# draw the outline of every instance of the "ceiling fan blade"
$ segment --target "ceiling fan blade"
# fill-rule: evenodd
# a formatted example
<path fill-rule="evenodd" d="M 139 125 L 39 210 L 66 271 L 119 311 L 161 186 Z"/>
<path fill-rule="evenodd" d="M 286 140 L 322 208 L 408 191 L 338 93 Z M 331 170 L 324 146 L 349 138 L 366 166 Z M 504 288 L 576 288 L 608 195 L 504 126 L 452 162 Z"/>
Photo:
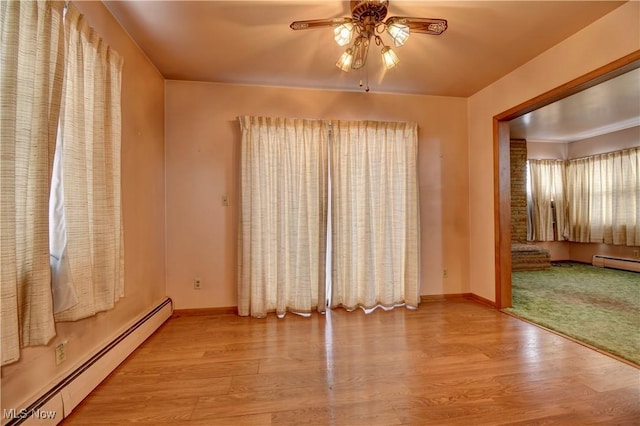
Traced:
<path fill-rule="evenodd" d="M 321 27 L 334 27 L 346 23 L 352 22 L 352 18 L 346 17 L 342 18 L 338 18 L 319 20 L 311 20 L 295 21 L 290 24 L 290 28 L 294 30 L 309 29 Z"/>
<path fill-rule="evenodd" d="M 387 19 L 386 24 L 389 25 L 396 23 L 403 24 L 409 26 L 411 32 L 422 33 L 434 35 L 441 35 L 447 28 L 447 21 L 443 19 L 431 18 L 400 17 L 394 16 Z"/>

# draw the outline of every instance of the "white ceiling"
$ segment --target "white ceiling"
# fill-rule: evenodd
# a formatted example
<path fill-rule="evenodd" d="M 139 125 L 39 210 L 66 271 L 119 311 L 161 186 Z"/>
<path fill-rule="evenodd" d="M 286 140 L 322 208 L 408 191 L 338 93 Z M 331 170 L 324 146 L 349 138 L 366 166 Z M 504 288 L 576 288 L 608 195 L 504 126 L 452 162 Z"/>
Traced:
<path fill-rule="evenodd" d="M 358 90 L 359 72 L 344 73 L 334 65 L 345 49 L 334 42 L 332 28 L 323 28 L 295 31 L 289 28 L 291 21 L 351 16 L 349 2 L 336 0 L 311 0 L 281 1 L 264 0 L 260 1 L 105 1 L 106 5 L 165 77 L 171 79 L 345 90 Z M 448 20 L 448 29 L 441 35 L 412 34 L 405 45 L 396 49 L 401 63 L 383 75 L 381 60 L 374 45 L 370 50 L 368 65 L 371 91 L 468 97 L 624 3 L 617 1 L 422 1 L 390 0 L 388 16 L 404 16 L 442 18 Z"/>
<path fill-rule="evenodd" d="M 385 74 L 375 46 L 370 48 L 367 72 L 342 72 L 334 64 L 345 49 L 334 42 L 331 27 L 296 31 L 289 29 L 291 21 L 350 16 L 349 2 L 336 0 L 178 1 L 105 1 L 106 6 L 165 77 L 169 79 L 354 91 L 361 90 L 358 80 L 368 78 L 371 92 L 379 92 L 468 97 L 626 2 L 622 1 L 456 1 L 420 1 L 390 0 L 388 16 L 405 16 L 448 19 L 448 29 L 441 35 L 412 34 L 405 45 L 396 49 L 401 62 Z M 618 122 L 630 119 L 629 115 L 640 115 L 632 105 L 639 100 L 637 90 L 632 90 L 636 101 L 614 83 L 601 89 L 598 95 L 588 95 L 534 112 L 514 123 L 515 133 L 538 140 L 575 138 L 575 134 L 588 134 L 593 128 L 606 126 L 600 118 Z M 599 103 L 614 96 L 625 96 L 623 112 L 616 107 L 598 108 Z M 589 105 L 586 110 L 577 111 L 585 102 Z M 567 117 L 573 117 L 572 122 L 561 125 Z M 638 89 L 637 79 L 629 84 Z"/>
<path fill-rule="evenodd" d="M 511 138 L 542 142 L 571 142 L 585 139 L 633 127 L 640 126 L 640 69 L 635 69 L 612 79 L 512 120 L 510 124 Z"/>

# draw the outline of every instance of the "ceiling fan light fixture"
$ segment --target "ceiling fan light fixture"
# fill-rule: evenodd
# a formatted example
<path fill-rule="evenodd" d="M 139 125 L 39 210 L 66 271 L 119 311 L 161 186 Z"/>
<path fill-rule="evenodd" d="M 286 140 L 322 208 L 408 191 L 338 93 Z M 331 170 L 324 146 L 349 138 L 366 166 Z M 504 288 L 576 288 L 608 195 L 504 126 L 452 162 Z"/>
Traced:
<path fill-rule="evenodd" d="M 295 21 L 290 24 L 290 28 L 294 30 L 304 30 L 323 27 L 332 27 L 334 34 L 334 39 L 338 45 L 347 48 L 335 65 L 346 73 L 349 69 L 360 70 L 365 67 L 367 59 L 369 47 L 373 43 L 382 48 L 381 54 L 384 67 L 388 70 L 398 65 L 399 59 L 395 52 L 382 41 L 382 33 L 386 32 L 393 41 L 393 47 L 402 47 L 407 41 L 410 34 L 421 34 L 440 35 L 447 29 L 448 25 L 446 19 L 403 16 L 387 16 L 390 0 L 350 0 L 351 17 Z"/>
<path fill-rule="evenodd" d="M 351 40 L 352 35 L 354 27 L 352 23 L 348 22 L 337 26 L 334 29 L 334 38 L 337 44 L 341 46 L 347 45 Z"/>
<path fill-rule="evenodd" d="M 353 47 L 355 51 L 352 66 L 353 69 L 359 69 L 364 67 L 366 60 L 370 43 L 369 39 L 362 35 L 360 35 L 356 40 Z"/>
<path fill-rule="evenodd" d="M 399 59 L 395 52 L 389 47 L 388 46 L 384 46 L 381 52 L 383 63 L 386 69 L 388 70 L 394 67 L 399 61 Z"/>
<path fill-rule="evenodd" d="M 403 46 L 409 37 L 410 33 L 410 29 L 408 25 L 403 24 L 395 22 L 387 25 L 387 32 L 392 39 L 396 47 Z"/>
<path fill-rule="evenodd" d="M 346 72 L 348 72 L 351 66 L 353 59 L 352 49 L 348 48 L 341 56 L 337 62 L 336 65 L 337 67 Z"/>

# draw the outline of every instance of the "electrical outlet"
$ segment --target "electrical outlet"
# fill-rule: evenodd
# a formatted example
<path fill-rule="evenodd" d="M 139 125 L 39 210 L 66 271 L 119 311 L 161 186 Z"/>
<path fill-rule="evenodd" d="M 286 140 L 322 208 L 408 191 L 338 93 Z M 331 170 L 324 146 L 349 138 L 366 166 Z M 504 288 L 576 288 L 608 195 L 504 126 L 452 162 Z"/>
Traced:
<path fill-rule="evenodd" d="M 195 278 L 193 282 L 194 288 L 196 290 L 200 290 L 202 287 L 202 282 L 200 278 Z"/>
<path fill-rule="evenodd" d="M 55 357 L 56 365 L 60 365 L 62 363 L 66 360 L 66 342 L 62 342 L 55 347 Z"/>
<path fill-rule="evenodd" d="M 633 257 L 636 258 L 640 258 L 640 250 L 636 249 L 634 250 L 633 251 Z"/>
<path fill-rule="evenodd" d="M 443 278 L 448 278 L 448 271 L 445 267 L 445 269 L 443 269 Z"/>
<path fill-rule="evenodd" d="M 229 197 L 227 195 L 223 195 L 222 198 L 222 206 L 227 207 L 229 206 Z"/>

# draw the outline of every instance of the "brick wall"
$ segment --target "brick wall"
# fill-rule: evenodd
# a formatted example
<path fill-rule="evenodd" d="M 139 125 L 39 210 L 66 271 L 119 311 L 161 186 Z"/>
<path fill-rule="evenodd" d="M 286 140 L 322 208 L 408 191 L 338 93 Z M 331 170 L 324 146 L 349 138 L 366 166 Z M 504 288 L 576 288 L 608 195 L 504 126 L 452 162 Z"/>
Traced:
<path fill-rule="evenodd" d="M 527 149 L 525 140 L 511 140 L 510 147 L 510 167 L 511 189 L 511 238 L 512 242 L 526 242 L 527 232 L 527 223 L 526 210 L 527 206 L 526 193 L 526 171 Z"/>

